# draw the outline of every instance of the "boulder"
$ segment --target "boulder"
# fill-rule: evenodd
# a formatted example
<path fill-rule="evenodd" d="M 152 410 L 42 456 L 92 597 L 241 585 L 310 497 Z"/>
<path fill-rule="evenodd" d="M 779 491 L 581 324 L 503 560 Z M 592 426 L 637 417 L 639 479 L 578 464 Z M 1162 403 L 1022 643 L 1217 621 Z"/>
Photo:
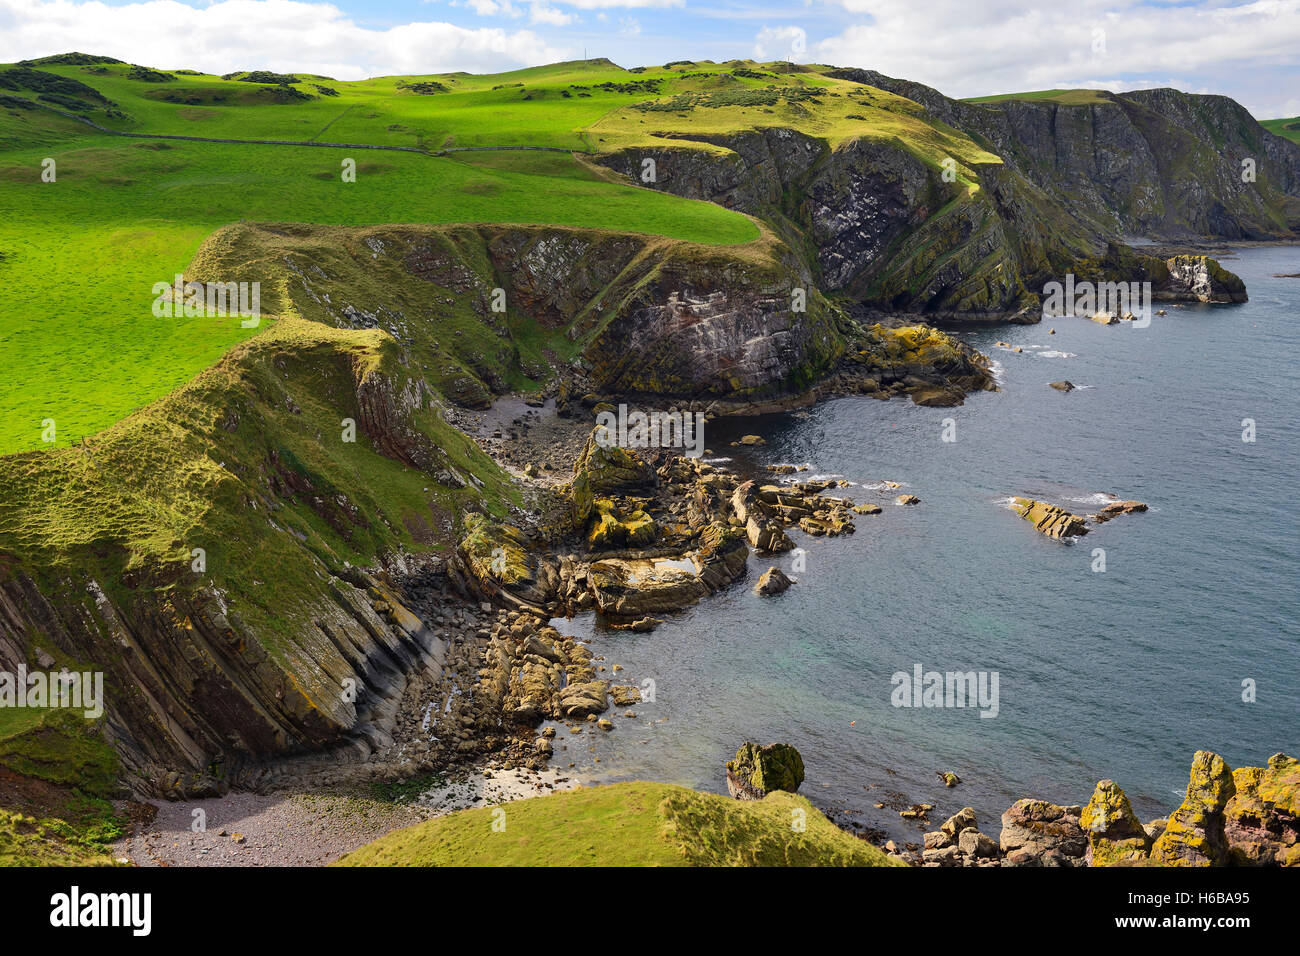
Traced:
<path fill-rule="evenodd" d="M 781 593 L 788 589 L 792 583 L 791 579 L 778 568 L 773 566 L 762 574 L 754 589 L 757 594 L 764 596 L 769 596 Z"/>
<path fill-rule="evenodd" d="M 1079 821 L 1088 838 L 1087 862 L 1092 866 L 1113 866 L 1134 865 L 1145 861 L 1151 846 L 1151 839 L 1134 813 L 1125 792 L 1111 780 L 1102 780 L 1097 784 L 1089 804 L 1084 808 Z"/>
<path fill-rule="evenodd" d="M 951 838 L 956 838 L 963 830 L 977 827 L 976 813 L 972 807 L 965 807 L 949 818 L 940 826 L 940 830 Z"/>
<path fill-rule="evenodd" d="M 947 867 L 961 866 L 961 853 L 959 847 L 955 845 L 951 845 L 942 848 L 926 849 L 922 852 L 923 865 Z"/>
<path fill-rule="evenodd" d="M 559 708 L 564 717 L 584 717 L 603 712 L 608 709 L 607 693 L 609 685 L 604 681 L 592 681 L 579 684 L 571 684 L 559 692 Z"/>
<path fill-rule="evenodd" d="M 896 505 L 907 506 L 919 504 L 920 500 L 917 496 L 909 494 L 901 494 L 895 500 Z"/>
<path fill-rule="evenodd" d="M 1062 392 L 1068 393 L 1077 387 L 1067 380 L 1061 380 L 1055 382 L 1049 383 L 1050 387 Z"/>
<path fill-rule="evenodd" d="M 738 799 L 761 799 L 776 789 L 796 793 L 805 776 L 803 760 L 797 749 L 788 744 L 777 743 L 761 746 L 745 741 L 737 751 L 735 759 L 726 763 L 728 788 L 732 796 Z"/>
<path fill-rule="evenodd" d="M 973 827 L 968 827 L 958 833 L 958 845 L 962 853 L 968 856 L 976 858 L 991 858 L 996 856 L 999 848 L 996 842 Z"/>
<path fill-rule="evenodd" d="M 1062 806 L 1038 799 L 1022 799 L 1002 814 L 1001 849 L 1008 854 L 1008 862 L 1014 865 L 1082 865 L 1088 846 L 1087 837 L 1080 825 L 1081 808 Z"/>
<path fill-rule="evenodd" d="M 1165 830 L 1152 846 L 1150 856 L 1153 863 L 1169 866 L 1205 866 L 1222 865 L 1228 862 L 1229 853 L 1226 835 L 1224 810 L 1236 791 L 1232 771 L 1221 757 L 1208 751 L 1199 751 L 1194 755 L 1186 796 L 1182 804 L 1170 816 Z"/>

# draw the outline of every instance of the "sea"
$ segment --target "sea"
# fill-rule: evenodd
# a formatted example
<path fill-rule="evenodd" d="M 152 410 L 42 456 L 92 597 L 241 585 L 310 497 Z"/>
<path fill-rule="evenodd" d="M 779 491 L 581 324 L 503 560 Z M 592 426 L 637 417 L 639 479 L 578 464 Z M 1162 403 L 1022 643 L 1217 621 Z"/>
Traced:
<path fill-rule="evenodd" d="M 591 614 L 554 623 L 590 644 L 612 681 L 654 690 L 608 733 L 588 725 L 575 735 L 560 723 L 552 766 L 590 781 L 649 779 L 726 793 L 724 765 L 743 741 L 790 743 L 800 750 L 807 772 L 800 792 L 846 825 L 870 834 L 916 841 L 921 827 L 898 813 L 913 804 L 932 804 L 931 828 L 964 805 L 974 807 L 982 830 L 997 838 L 1002 812 L 1021 797 L 1084 805 L 1101 778 L 1119 783 L 1144 821 L 1167 814 L 1182 800 L 1194 751 L 1214 750 L 1232 766 L 1261 765 L 1275 752 L 1300 753 L 1300 277 L 1300 247 L 1245 248 L 1220 261 L 1247 282 L 1248 304 L 1168 306 L 1145 327 L 1060 316 L 1034 325 L 964 329 L 954 333 L 995 361 L 999 391 L 973 394 L 958 408 L 921 408 L 904 399 L 841 398 L 799 412 L 711 422 L 705 435 L 710 457 L 747 476 L 773 481 L 765 464 L 808 465 L 796 478 L 832 477 L 854 483 L 833 493 L 882 505 L 883 514 L 856 516 L 856 534 L 826 539 L 791 531 L 802 553 L 750 558 L 749 578 L 641 634 L 603 629 Z M 1148 503 L 1148 512 L 1120 516 L 1071 541 L 1049 540 L 1007 506 L 1015 495 L 1044 499 L 1087 515 L 1114 496 Z M 977 673 L 997 689 L 996 705 L 928 707 L 901 694 L 920 672 Z M 759 597 L 751 585 L 771 565 L 797 580 L 779 597 Z M 750 432 L 767 442 L 751 449 L 730 444 Z M 938 775 L 948 770 L 962 781 L 948 789 Z M 910 507 L 893 503 L 903 492 L 921 500 Z M 1061 379 L 1077 386 L 1067 394 L 1048 386 Z"/>

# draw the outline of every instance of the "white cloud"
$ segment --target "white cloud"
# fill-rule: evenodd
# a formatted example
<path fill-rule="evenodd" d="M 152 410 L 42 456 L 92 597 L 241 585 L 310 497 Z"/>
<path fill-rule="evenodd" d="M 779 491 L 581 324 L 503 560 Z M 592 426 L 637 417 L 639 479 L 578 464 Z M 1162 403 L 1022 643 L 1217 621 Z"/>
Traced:
<path fill-rule="evenodd" d="M 530 23 L 541 23 L 554 26 L 563 26 L 573 22 L 577 19 L 576 15 L 567 13 L 543 3 L 533 3 L 531 7 Z"/>
<path fill-rule="evenodd" d="M 635 37 L 640 35 L 641 31 L 641 26 L 638 20 L 634 18 L 620 18 L 619 25 L 619 35 L 626 37 Z"/>
<path fill-rule="evenodd" d="M 387 74 L 444 72 L 458 70 L 494 71 L 518 65 L 534 65 L 572 58 L 574 50 L 550 45 L 530 29 L 509 31 L 499 27 L 467 28 L 441 22 L 414 22 L 383 29 L 362 28 L 335 5 L 297 0 L 221 0 L 199 9 L 169 0 L 150 0 L 118 6 L 73 0 L 0 0 L 0 63 L 74 50 L 92 52 L 160 68 L 190 68 L 217 73 L 254 68 L 319 73 L 347 80 Z"/>
<path fill-rule="evenodd" d="M 954 96 L 1093 85 L 1097 76 L 1117 77 L 1111 89 L 1135 88 L 1143 83 L 1122 77 L 1169 76 L 1181 88 L 1251 89 L 1253 78 L 1283 68 L 1300 66 L 1300 0 L 1257 0 L 1234 6 L 1223 0 L 1164 6 L 1138 0 L 1074 0 L 1069 5 L 1028 7 L 1018 0 L 992 0 L 976 5 L 960 0 L 936 0 L 922 5 L 914 0 L 822 0 L 856 14 L 870 14 L 870 21 L 855 24 L 816 45 L 815 59 L 847 66 L 860 66 L 925 83 Z M 1094 50 L 1096 31 L 1102 31 L 1103 51 Z"/>
<path fill-rule="evenodd" d="M 754 57 L 760 60 L 774 59 L 778 60 L 795 61 L 804 59 L 807 52 L 807 34 L 803 28 L 795 26 L 785 26 L 774 28 L 764 26 L 756 36 L 753 51 Z"/>

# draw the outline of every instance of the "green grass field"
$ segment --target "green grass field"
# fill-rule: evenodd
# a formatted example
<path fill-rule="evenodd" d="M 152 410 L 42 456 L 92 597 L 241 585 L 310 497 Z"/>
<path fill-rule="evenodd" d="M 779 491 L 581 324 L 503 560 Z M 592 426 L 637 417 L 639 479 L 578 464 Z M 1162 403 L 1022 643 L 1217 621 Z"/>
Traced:
<path fill-rule="evenodd" d="M 597 59 L 484 76 L 385 77 L 350 83 L 304 76 L 293 84 L 253 83 L 201 74 L 155 74 L 153 83 L 125 63 L 45 62 L 0 68 L 0 380 L 0 454 L 40 447 L 52 436 L 58 446 L 92 434 L 185 382 L 255 330 L 241 328 L 238 318 L 155 318 L 152 287 L 183 272 L 204 238 L 220 226 L 240 220 L 348 225 L 485 222 L 561 225 L 643 233 L 708 244 L 735 245 L 759 237 L 754 221 L 722 208 L 619 182 L 564 152 L 431 152 L 469 146 L 525 145 L 596 153 L 653 144 L 714 151 L 695 136 L 771 126 L 794 127 L 835 145 L 858 136 L 897 139 L 934 166 L 953 155 L 974 190 L 970 166 L 999 161 L 953 130 L 927 120 L 917 103 L 824 75 L 816 68 L 790 73 L 747 62 L 690 64 L 632 72 Z M 77 113 L 109 129 L 134 133 L 401 146 L 426 153 L 119 138 L 45 108 Z M 343 182 L 341 163 L 348 157 L 357 162 L 356 182 Z M 44 160 L 55 161 L 56 182 L 41 181 Z"/>
<path fill-rule="evenodd" d="M 527 799 L 495 808 L 464 810 L 394 832 L 340 859 L 340 866 L 902 866 L 879 849 L 837 828 L 802 796 L 777 791 L 760 802 L 744 802 L 666 784 L 636 782 L 586 788 Z"/>
<path fill-rule="evenodd" d="M 1294 142 L 1300 143 L 1300 117 L 1262 120 L 1261 125 L 1276 135 L 1289 139 Z"/>

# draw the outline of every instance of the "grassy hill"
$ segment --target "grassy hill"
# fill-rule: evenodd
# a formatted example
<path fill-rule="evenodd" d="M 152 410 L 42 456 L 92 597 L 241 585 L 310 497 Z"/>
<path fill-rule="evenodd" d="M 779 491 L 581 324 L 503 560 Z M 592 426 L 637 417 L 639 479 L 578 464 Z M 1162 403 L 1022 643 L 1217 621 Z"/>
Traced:
<path fill-rule="evenodd" d="M 165 72 L 76 53 L 0 67 L 0 269 L 10 321 L 0 328 L 0 380 L 19 385 L 0 392 L 0 454 L 41 446 L 52 419 L 58 446 L 97 431 L 181 384 L 251 333 L 236 320 L 188 318 L 157 320 L 150 311 L 153 284 L 183 273 L 206 234 L 239 220 L 343 225 L 479 223 L 549 224 L 650 234 L 707 244 L 739 244 L 758 238 L 753 220 L 715 205 L 634 186 L 581 155 L 668 143 L 697 152 L 720 151 L 703 140 L 721 133 L 778 127 L 800 130 L 834 146 L 860 137 L 900 143 L 933 168 L 948 156 L 957 159 L 962 182 L 977 189 L 971 167 L 999 160 L 902 97 L 827 76 L 822 70 L 737 61 L 627 70 L 603 60 L 572 62 L 490 75 L 389 76 L 348 83 L 315 76 L 236 73 L 223 77 L 187 71 Z M 115 137 L 63 114 L 73 114 L 111 131 L 141 135 L 368 145 L 390 150 Z M 462 151 L 494 146 L 544 147 L 553 151 Z M 343 159 L 357 162 L 356 182 L 341 181 Z M 55 161 L 56 182 L 40 179 L 45 159 Z"/>
<path fill-rule="evenodd" d="M 1263 127 L 1278 136 L 1300 143 L 1300 117 L 1265 120 L 1260 121 Z"/>
<path fill-rule="evenodd" d="M 635 782 L 581 789 L 523 800 L 500 807 L 461 811 L 394 832 L 340 859 L 340 866 L 902 866 L 875 847 L 835 827 L 802 796 L 776 791 L 761 802 L 745 802 L 665 784 Z"/>
<path fill-rule="evenodd" d="M 965 98 L 962 102 L 987 105 L 1012 100 L 1018 100 L 1036 102 L 1050 102 L 1062 105 L 1088 105 L 1105 101 L 1109 95 L 1105 90 L 1085 89 L 1053 89 L 1049 90 L 1001 94 L 971 98 Z"/>

